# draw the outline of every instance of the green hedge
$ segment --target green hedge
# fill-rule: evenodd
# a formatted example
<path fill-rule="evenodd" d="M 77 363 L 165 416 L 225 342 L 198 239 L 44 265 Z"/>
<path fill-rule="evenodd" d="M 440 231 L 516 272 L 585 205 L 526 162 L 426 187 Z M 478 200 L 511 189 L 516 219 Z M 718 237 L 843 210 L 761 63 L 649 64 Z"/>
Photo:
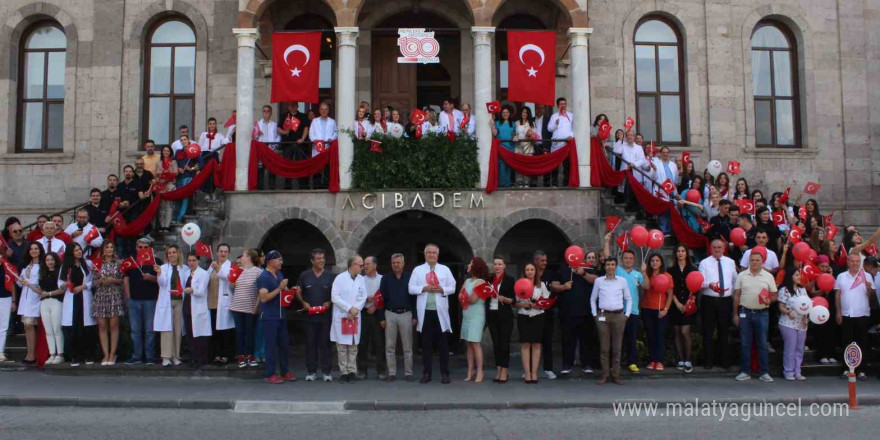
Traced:
<path fill-rule="evenodd" d="M 370 141 L 354 140 L 354 155 L 352 167 L 353 187 L 360 190 L 413 189 L 429 188 L 434 189 L 468 189 L 476 187 L 479 181 L 479 166 L 477 156 L 477 145 L 474 139 L 459 137 L 453 142 L 448 141 L 445 135 L 429 134 L 420 139 L 398 138 L 377 135 L 375 139 L 382 142 L 382 153 L 370 152 Z"/>

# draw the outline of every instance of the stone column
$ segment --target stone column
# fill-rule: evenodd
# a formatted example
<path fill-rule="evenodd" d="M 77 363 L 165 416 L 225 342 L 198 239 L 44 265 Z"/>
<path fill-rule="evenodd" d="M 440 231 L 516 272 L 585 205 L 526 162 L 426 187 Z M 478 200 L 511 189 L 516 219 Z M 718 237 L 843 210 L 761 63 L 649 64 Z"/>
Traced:
<path fill-rule="evenodd" d="M 357 105 L 355 93 L 357 41 L 359 31 L 357 27 L 336 27 L 338 54 L 337 58 L 336 113 L 336 118 L 339 130 L 339 159 L 340 189 L 345 190 L 351 188 L 351 166 L 353 159 L 353 142 L 349 135 L 341 131 L 351 129 L 354 122 L 354 115 Z"/>
<path fill-rule="evenodd" d="M 574 137 L 577 144 L 578 162 L 580 177 L 580 187 L 590 187 L 590 127 L 592 120 L 590 113 L 589 53 L 588 48 L 588 38 L 592 32 L 592 28 L 569 28 L 571 69 L 570 77 L 572 89 L 571 106 L 572 113 L 576 115 L 576 121 L 574 127 Z"/>
<path fill-rule="evenodd" d="M 475 129 L 478 147 L 478 158 L 480 169 L 480 188 L 486 187 L 488 177 L 489 155 L 491 147 L 492 135 L 488 122 L 490 118 L 485 106 L 487 102 L 493 101 L 492 78 L 492 38 L 495 31 L 495 27 L 472 27 L 474 50 L 474 90 L 473 115 L 475 119 Z"/>
<path fill-rule="evenodd" d="M 236 141 L 236 156 L 235 191 L 247 191 L 249 161 L 250 151 L 250 141 L 254 119 L 253 109 L 254 95 L 255 47 L 257 36 L 257 28 L 234 28 L 233 33 L 238 40 L 237 65 Z"/>

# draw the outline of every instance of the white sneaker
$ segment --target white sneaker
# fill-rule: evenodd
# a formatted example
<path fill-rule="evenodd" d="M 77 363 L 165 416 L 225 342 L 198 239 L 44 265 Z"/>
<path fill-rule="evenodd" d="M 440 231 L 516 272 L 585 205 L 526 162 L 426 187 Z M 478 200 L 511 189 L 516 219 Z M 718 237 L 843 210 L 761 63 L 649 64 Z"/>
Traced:
<path fill-rule="evenodd" d="M 571 373 L 571 369 L 562 369 L 564 370 L 560 370 L 560 374 L 563 375 L 567 375 Z"/>
<path fill-rule="evenodd" d="M 684 362 L 682 361 L 678 361 L 677 364 L 676 368 L 679 370 L 684 370 Z"/>
<path fill-rule="evenodd" d="M 582 371 L 585 374 L 593 374 L 594 372 L 592 368 L 590 367 L 585 367 L 587 368 L 583 368 Z"/>
<path fill-rule="evenodd" d="M 796 380 L 795 376 L 784 375 L 784 379 L 788 381 L 794 381 Z"/>
<path fill-rule="evenodd" d="M 166 358 L 165 360 L 164 358 L 161 365 L 164 367 L 168 367 L 172 365 L 172 364 L 171 360 Z"/>
<path fill-rule="evenodd" d="M 0 362 L 7 362 L 8 360 L 5 353 L 0 352 Z"/>
<path fill-rule="evenodd" d="M 332 382 L 333 380 L 333 379 L 332 375 L 325 374 L 323 377 L 323 381 L 326 382 Z"/>
<path fill-rule="evenodd" d="M 767 373 L 765 373 L 759 377 L 759 380 L 769 383 L 774 381 L 773 378 Z"/>
<path fill-rule="evenodd" d="M 316 380 L 316 374 L 308 374 L 305 378 L 304 380 L 310 382 L 312 382 Z"/>
<path fill-rule="evenodd" d="M 806 381 L 807 379 L 806 377 L 800 374 L 799 374 L 794 377 L 799 381 Z"/>
<path fill-rule="evenodd" d="M 544 374 L 546 378 L 550 380 L 554 380 L 558 378 L 557 377 L 555 373 L 553 371 L 549 370 L 544 370 Z"/>
<path fill-rule="evenodd" d="M 80 365 L 80 363 L 78 362 L 71 362 L 70 366 L 73 367 L 79 367 Z"/>
<path fill-rule="evenodd" d="M 830 362 L 828 358 L 821 358 L 819 361 L 820 364 L 826 365 L 830 364 Z"/>
<path fill-rule="evenodd" d="M 62 355 L 57 355 L 54 363 L 52 364 L 59 364 L 63 363 L 64 359 Z"/>
<path fill-rule="evenodd" d="M 835 358 L 831 357 L 833 358 L 828 358 L 829 363 L 832 364 L 838 364 L 838 362 Z"/>
<path fill-rule="evenodd" d="M 178 366 L 182 364 L 182 362 L 177 358 L 173 358 L 172 361 L 171 361 L 174 366 Z"/>
<path fill-rule="evenodd" d="M 735 380 L 739 381 L 743 381 L 750 380 L 751 378 L 751 376 L 749 374 L 742 372 L 735 377 Z"/>

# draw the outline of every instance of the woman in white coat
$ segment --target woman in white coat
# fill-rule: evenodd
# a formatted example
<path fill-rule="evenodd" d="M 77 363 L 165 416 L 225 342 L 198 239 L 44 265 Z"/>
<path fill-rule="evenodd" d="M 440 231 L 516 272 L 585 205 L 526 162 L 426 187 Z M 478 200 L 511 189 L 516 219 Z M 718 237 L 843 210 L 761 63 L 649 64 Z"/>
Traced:
<path fill-rule="evenodd" d="M 208 344 L 212 335 L 210 314 L 207 301 L 209 276 L 207 271 L 199 267 L 199 258 L 194 254 L 190 254 L 187 258 L 187 265 L 190 273 L 183 284 L 184 290 L 183 310 L 185 326 L 191 357 L 191 367 L 200 368 L 208 363 Z"/>
<path fill-rule="evenodd" d="M 62 326 L 64 333 L 64 339 L 68 342 L 71 367 L 78 367 L 82 361 L 89 365 L 93 363 L 91 358 L 97 338 L 96 327 L 97 322 L 92 314 L 92 280 L 94 272 L 94 266 L 91 261 L 83 259 L 83 249 L 75 243 L 67 247 L 59 277 L 59 287 L 66 289 L 62 307 Z"/>
<path fill-rule="evenodd" d="M 166 248 L 165 259 L 166 263 L 161 266 L 154 267 L 158 279 L 159 293 L 155 311 L 153 329 L 160 334 L 160 355 L 163 359 L 162 365 L 166 367 L 172 365 L 176 366 L 181 364 L 179 359 L 181 338 L 183 329 L 183 315 L 182 311 L 183 295 L 183 285 L 190 273 L 189 268 L 181 264 L 179 248 L 175 245 L 171 245 Z"/>
<path fill-rule="evenodd" d="M 235 355 L 235 327 L 233 318 L 229 308 L 233 292 L 232 287 L 228 279 L 232 263 L 228 258 L 230 251 L 228 244 L 222 243 L 217 248 L 217 258 L 208 269 L 209 282 L 213 283 L 216 277 L 217 289 L 216 309 L 212 309 L 212 334 L 210 352 L 215 362 L 222 365 Z"/>
<path fill-rule="evenodd" d="M 361 326 L 359 315 L 365 305 L 367 297 L 366 288 L 363 278 L 360 274 L 363 267 L 363 259 L 356 254 L 348 260 L 348 270 L 336 276 L 331 289 L 331 300 L 334 306 L 333 310 L 330 339 L 337 344 L 338 360 L 342 380 L 349 382 L 357 375 L 357 351 L 360 340 Z M 347 332 L 342 329 L 348 325 L 354 322 L 354 332 Z"/>
<path fill-rule="evenodd" d="M 39 279 L 41 263 L 45 257 L 43 246 L 35 242 L 29 245 L 27 258 L 25 258 L 27 264 L 21 271 L 17 283 L 22 289 L 17 309 L 25 328 L 27 351 L 24 363 L 29 365 L 35 363 L 35 346 L 37 338 L 37 328 L 40 317 L 41 296 L 39 292 Z"/>

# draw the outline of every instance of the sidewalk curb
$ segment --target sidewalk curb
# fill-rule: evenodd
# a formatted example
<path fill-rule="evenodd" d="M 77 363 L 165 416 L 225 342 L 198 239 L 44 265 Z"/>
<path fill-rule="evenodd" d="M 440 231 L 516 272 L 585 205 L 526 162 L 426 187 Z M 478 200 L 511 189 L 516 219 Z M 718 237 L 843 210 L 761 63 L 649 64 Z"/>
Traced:
<path fill-rule="evenodd" d="M 685 400 L 624 399 L 616 401 L 590 402 L 567 401 L 549 402 L 416 402 L 390 401 L 344 401 L 344 409 L 348 411 L 418 411 L 441 410 L 506 410 L 511 409 L 526 410 L 573 409 L 581 408 L 612 409 L 614 404 L 625 403 L 637 403 L 656 404 L 663 408 L 669 404 L 693 404 L 696 400 Z M 235 400 L 160 399 L 52 397 L 22 396 L 0 396 L 0 407 L 57 407 L 177 409 L 214 410 L 233 410 L 237 404 Z M 719 404 L 787 404 L 796 404 L 800 401 L 801 405 L 844 403 L 848 402 L 847 397 L 838 395 L 818 395 L 819 396 L 771 398 L 725 398 L 713 399 Z M 880 406 L 880 394 L 867 394 L 859 397 L 860 406 Z M 700 403 L 709 403 L 714 400 L 701 400 Z M 299 404 L 307 404 L 311 402 L 295 402 Z"/>

